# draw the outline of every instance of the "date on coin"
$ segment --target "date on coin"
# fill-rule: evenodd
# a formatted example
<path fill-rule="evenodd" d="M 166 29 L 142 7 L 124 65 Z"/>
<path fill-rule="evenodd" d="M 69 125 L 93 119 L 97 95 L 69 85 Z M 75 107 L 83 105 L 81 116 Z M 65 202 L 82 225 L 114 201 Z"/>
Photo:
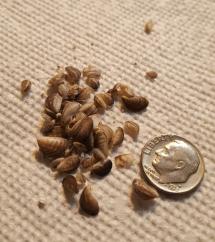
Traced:
<path fill-rule="evenodd" d="M 191 143 L 187 140 L 181 137 L 174 135 L 165 135 L 154 138 L 150 141 L 143 147 L 142 152 L 142 167 L 144 172 L 146 176 L 153 185 L 159 189 L 165 192 L 174 193 L 182 193 L 187 192 L 195 188 L 201 181 L 203 177 L 204 173 L 204 162 L 202 157 L 198 149 Z"/>

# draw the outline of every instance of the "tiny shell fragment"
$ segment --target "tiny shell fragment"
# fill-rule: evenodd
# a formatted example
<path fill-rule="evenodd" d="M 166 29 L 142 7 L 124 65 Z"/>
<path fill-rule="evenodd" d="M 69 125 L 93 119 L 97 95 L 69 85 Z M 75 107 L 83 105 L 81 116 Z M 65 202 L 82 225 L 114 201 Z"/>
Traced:
<path fill-rule="evenodd" d="M 150 199 L 151 199 L 155 198 L 159 196 L 158 192 L 153 187 L 149 185 L 141 179 L 134 179 L 132 183 L 133 188 L 136 193 L 140 196 L 141 196 L 141 198 L 145 200 Z"/>
<path fill-rule="evenodd" d="M 76 177 L 77 184 L 79 188 L 82 188 L 86 182 L 86 178 L 83 173 L 79 172 L 77 172 Z"/>
<path fill-rule="evenodd" d="M 28 80 L 23 80 L 21 83 L 20 89 L 22 94 L 24 95 L 25 94 L 30 90 L 31 86 L 31 82 Z"/>
<path fill-rule="evenodd" d="M 145 73 L 147 74 L 145 75 L 147 79 L 151 80 L 155 80 L 153 79 L 157 78 L 158 75 L 157 72 L 153 71 L 149 71 Z"/>
<path fill-rule="evenodd" d="M 124 124 L 124 132 L 130 136 L 134 139 L 136 139 L 139 133 L 139 125 L 136 123 L 132 121 L 126 121 Z"/>
<path fill-rule="evenodd" d="M 98 214 L 99 210 L 99 205 L 96 199 L 92 194 L 91 192 L 91 188 L 90 186 L 86 186 L 83 191 L 80 197 L 80 207 L 88 214 L 94 216 Z"/>
<path fill-rule="evenodd" d="M 153 29 L 153 25 L 154 25 L 152 21 L 153 20 L 149 20 L 149 21 L 145 23 L 144 30 L 146 34 L 150 34 L 151 33 Z"/>
<path fill-rule="evenodd" d="M 105 156 L 106 157 L 107 157 L 109 152 L 108 141 L 106 136 L 103 130 L 102 130 L 98 128 L 97 127 L 94 131 L 94 140 L 95 138 L 94 144 L 95 148 L 97 148 L 102 151 L 102 152 Z"/>
<path fill-rule="evenodd" d="M 121 154 L 123 155 L 119 155 L 115 157 L 115 164 L 117 168 L 131 168 L 129 167 L 135 163 L 133 156 L 130 154 Z"/>

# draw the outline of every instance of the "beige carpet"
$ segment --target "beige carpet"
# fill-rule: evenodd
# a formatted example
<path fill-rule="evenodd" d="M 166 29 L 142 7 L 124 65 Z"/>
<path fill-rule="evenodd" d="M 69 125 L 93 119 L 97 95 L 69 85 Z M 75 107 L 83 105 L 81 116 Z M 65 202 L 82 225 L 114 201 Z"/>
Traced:
<path fill-rule="evenodd" d="M 0 242 L 40 242 L 113 241 L 125 241 L 206 242 L 215 241 L 215 69 L 215 2 L 211 0 L 196 1 L 192 0 L 181 1 L 161 0 L 118 0 L 40 0 L 6 0 L 0 2 L 0 139 L 1 168 L 0 177 Z M 60 182 L 55 179 L 50 169 L 35 160 L 33 153 L 37 148 L 35 136 L 37 132 L 43 101 L 40 94 L 45 91 L 47 81 L 54 72 L 57 66 L 71 64 L 82 69 L 88 62 L 97 66 L 104 72 L 100 90 L 106 90 L 119 81 L 127 83 L 139 94 L 147 96 L 150 102 L 147 113 L 131 115 L 120 112 L 116 106 L 104 115 L 103 120 L 114 127 L 129 119 L 137 120 L 141 126 L 141 132 L 136 144 L 127 136 L 122 146 L 116 153 L 132 152 L 138 160 L 141 147 L 151 138 L 158 135 L 170 133 L 180 135 L 188 139 L 198 147 L 204 156 L 206 167 L 205 177 L 201 185 L 195 192 L 180 199 L 168 197 L 163 195 L 155 203 L 136 208 L 129 197 L 130 187 L 133 178 L 138 176 L 138 166 L 128 170 L 118 170 L 114 167 L 111 175 L 101 180 L 92 180 L 93 189 L 101 208 L 99 215 L 95 218 L 80 215 L 76 205 L 70 206 L 65 201 Z M 32 90 L 29 96 L 22 101 L 19 90 L 20 81 L 27 78 L 32 81 Z M 159 76 L 153 83 L 144 78 L 145 71 L 155 69 Z M 150 19 L 155 23 L 151 36 L 144 33 L 144 22 Z M 44 201 L 46 205 L 43 211 L 37 207 L 37 201 Z"/>

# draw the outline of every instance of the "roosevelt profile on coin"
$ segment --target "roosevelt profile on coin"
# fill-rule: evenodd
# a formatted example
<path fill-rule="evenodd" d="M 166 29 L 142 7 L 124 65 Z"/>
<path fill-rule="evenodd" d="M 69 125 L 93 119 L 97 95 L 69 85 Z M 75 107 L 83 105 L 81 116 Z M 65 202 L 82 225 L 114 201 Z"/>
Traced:
<path fill-rule="evenodd" d="M 191 175 L 197 171 L 199 164 L 199 159 L 197 151 L 193 149 L 191 145 L 180 140 L 176 140 L 168 143 L 155 151 L 155 157 L 152 163 L 153 166 L 159 175 L 159 183 L 181 183 L 186 182 Z"/>

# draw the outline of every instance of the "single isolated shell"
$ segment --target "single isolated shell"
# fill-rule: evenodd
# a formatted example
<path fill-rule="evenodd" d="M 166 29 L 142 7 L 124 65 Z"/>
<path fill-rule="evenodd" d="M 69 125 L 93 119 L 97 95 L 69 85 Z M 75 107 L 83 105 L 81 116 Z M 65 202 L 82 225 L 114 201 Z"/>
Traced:
<path fill-rule="evenodd" d="M 92 118 L 88 117 L 86 117 L 82 119 L 77 121 L 73 126 L 67 130 L 67 134 L 73 138 L 74 140 L 83 141 L 88 138 L 91 132 L 92 132 L 93 126 L 93 122 Z"/>
<path fill-rule="evenodd" d="M 93 167 L 91 170 L 91 175 L 94 175 L 102 177 L 105 176 L 111 171 L 112 167 L 112 161 L 108 159 L 108 160 L 105 161 L 105 162 L 98 164 L 97 164 L 94 166 Z"/>
<path fill-rule="evenodd" d="M 48 137 L 42 136 L 37 138 L 38 145 L 41 151 L 45 154 L 53 155 L 56 154 L 60 154 L 64 152 L 68 146 L 68 141 L 66 139 L 59 137 Z"/>
<path fill-rule="evenodd" d="M 113 93 L 111 94 L 116 98 L 124 96 L 129 97 L 130 97 L 134 96 L 134 92 L 126 85 L 122 83 L 117 83 L 112 89 L 107 92 Z"/>
<path fill-rule="evenodd" d="M 130 136 L 134 139 L 136 139 L 139 133 L 139 125 L 136 123 L 132 121 L 126 121 L 124 124 L 124 132 Z"/>
<path fill-rule="evenodd" d="M 80 207 L 88 214 L 94 216 L 98 214 L 99 210 L 99 205 L 96 199 L 92 194 L 91 192 L 91 188 L 90 186 L 86 186 L 83 191 L 80 197 Z"/>
<path fill-rule="evenodd" d="M 101 76 L 101 71 L 95 67 L 90 65 L 89 66 L 83 69 L 83 77 L 88 77 L 86 78 L 93 77 L 97 79 L 99 79 Z"/>
<path fill-rule="evenodd" d="M 98 124 L 98 128 L 104 132 L 107 138 L 107 140 L 109 147 L 110 147 L 113 135 L 114 132 L 113 131 L 108 125 L 104 124 L 101 122 Z"/>
<path fill-rule="evenodd" d="M 109 152 L 108 141 L 104 131 L 98 128 L 97 127 L 94 131 L 94 144 L 95 148 L 99 148 L 97 149 L 101 150 L 105 157 L 107 157 Z"/>
<path fill-rule="evenodd" d="M 123 155 L 119 155 L 115 157 L 115 164 L 117 168 L 128 168 L 135 163 L 133 156 L 130 154 L 121 154 Z"/>
<path fill-rule="evenodd" d="M 89 99 L 92 92 L 92 89 L 88 87 L 86 87 L 81 89 L 80 90 L 79 94 L 76 98 L 76 101 L 82 103 L 84 103 Z"/>
<path fill-rule="evenodd" d="M 79 111 L 84 113 L 89 116 L 90 115 L 96 114 L 98 110 L 94 103 L 86 103 L 82 105 Z"/>
<path fill-rule="evenodd" d="M 157 78 L 158 75 L 157 72 L 153 71 L 149 71 L 148 73 L 147 71 L 145 77 L 150 80 L 152 80 L 156 78 Z"/>
<path fill-rule="evenodd" d="M 66 79 L 69 83 L 74 84 L 79 82 L 81 76 L 81 72 L 76 68 L 72 66 L 67 66 L 65 69 L 67 73 L 66 78 Z"/>
<path fill-rule="evenodd" d="M 60 111 L 62 102 L 62 97 L 57 93 L 53 93 L 49 95 L 46 99 L 45 103 L 47 108 L 56 113 L 58 113 Z"/>
<path fill-rule="evenodd" d="M 114 133 L 112 141 L 112 146 L 115 147 L 121 145 L 122 141 L 123 143 L 124 136 L 124 132 L 122 128 L 121 127 L 117 127 L 116 131 Z"/>
<path fill-rule="evenodd" d="M 55 167 L 53 167 L 56 171 L 60 172 L 64 172 L 73 171 L 77 169 L 80 163 L 80 160 L 78 155 L 77 154 L 73 154 L 59 161 L 59 159 L 56 159 L 53 163 L 54 164 L 56 163 Z M 56 160 L 58 160 L 58 162 L 56 162 Z"/>
<path fill-rule="evenodd" d="M 76 174 L 76 179 L 78 187 L 78 188 L 82 188 L 86 182 L 86 177 L 82 174 L 84 173 L 78 172 Z"/>
<path fill-rule="evenodd" d="M 136 112 L 144 110 L 148 105 L 148 101 L 145 97 L 139 96 L 130 97 L 122 96 L 122 99 L 123 103 L 128 110 L 133 111 L 138 111 Z"/>
<path fill-rule="evenodd" d="M 28 80 L 23 80 L 21 83 L 20 89 L 22 94 L 24 95 L 25 94 L 30 90 L 31 86 L 31 82 Z"/>
<path fill-rule="evenodd" d="M 154 25 L 152 21 L 153 20 L 149 20 L 149 21 L 145 23 L 144 30 L 146 34 L 150 34 L 151 33 L 153 29 L 153 25 Z"/>
<path fill-rule="evenodd" d="M 44 119 L 42 123 L 42 127 L 41 125 L 40 131 L 45 134 L 49 132 L 53 129 L 55 124 L 55 120 L 50 117 L 49 115 L 45 114 L 43 114 L 43 119 Z"/>
<path fill-rule="evenodd" d="M 149 199 L 153 199 L 159 196 L 158 192 L 153 187 L 149 185 L 141 179 L 134 179 L 132 183 L 133 190 L 140 196 L 141 196 L 141 198 L 145 200 Z"/>
<path fill-rule="evenodd" d="M 64 75 L 64 70 L 61 66 L 60 68 L 58 68 L 57 72 L 48 82 L 50 86 L 57 86 L 63 83 L 64 81 L 65 73 Z"/>
<path fill-rule="evenodd" d="M 109 107 L 113 105 L 114 101 L 111 95 L 112 94 L 106 93 L 99 93 L 95 95 L 94 98 L 95 105 L 99 108 L 103 109 L 107 109 Z"/>
<path fill-rule="evenodd" d="M 68 124 L 73 117 L 73 115 L 77 113 L 80 107 L 80 103 L 76 102 L 67 102 L 64 107 L 62 113 L 61 122 L 62 120 L 62 125 L 64 125 Z"/>
<path fill-rule="evenodd" d="M 69 195 L 73 195 L 74 193 L 78 193 L 79 189 L 78 190 L 78 185 L 75 177 L 71 175 L 68 175 L 64 177 L 62 183 L 62 184 L 65 194 Z"/>

